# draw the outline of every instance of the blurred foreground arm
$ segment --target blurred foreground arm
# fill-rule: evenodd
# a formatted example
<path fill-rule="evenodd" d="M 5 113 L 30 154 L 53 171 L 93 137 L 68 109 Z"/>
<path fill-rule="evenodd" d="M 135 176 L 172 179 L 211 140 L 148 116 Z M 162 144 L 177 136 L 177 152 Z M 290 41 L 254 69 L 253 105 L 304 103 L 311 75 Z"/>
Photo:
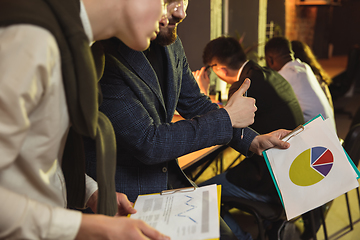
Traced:
<path fill-rule="evenodd" d="M 170 239 L 148 225 L 145 222 L 124 217 L 125 216 L 136 213 L 136 211 L 133 207 L 133 203 L 129 201 L 125 194 L 116 192 L 118 207 L 118 211 L 115 217 L 110 217 L 102 215 L 84 214 L 82 216 L 82 221 L 76 239 L 120 239 L 129 240 L 133 239 L 140 240 L 144 239 L 163 240 Z M 87 206 L 91 208 L 95 214 L 97 210 L 98 190 L 92 194 L 87 203 Z"/>
<path fill-rule="evenodd" d="M 162 234 L 148 225 L 144 222 L 140 220 L 123 217 L 110 217 L 102 215 L 86 214 L 82 214 L 82 219 L 79 231 L 76 238 L 77 240 L 82 239 L 87 240 L 96 239 L 108 239 L 131 240 L 145 240 L 149 239 L 156 240 L 169 240 L 170 238 Z"/>

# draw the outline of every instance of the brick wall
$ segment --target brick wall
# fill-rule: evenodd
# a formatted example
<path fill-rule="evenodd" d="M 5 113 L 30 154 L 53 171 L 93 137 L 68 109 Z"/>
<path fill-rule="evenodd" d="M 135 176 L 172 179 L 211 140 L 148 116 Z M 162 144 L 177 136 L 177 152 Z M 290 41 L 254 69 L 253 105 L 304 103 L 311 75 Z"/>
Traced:
<path fill-rule="evenodd" d="M 299 6 L 295 4 L 297 0 L 285 0 L 285 36 L 290 40 L 298 40 L 303 41 L 311 47 L 313 46 L 314 31 L 317 13 L 317 7 L 313 6 Z"/>

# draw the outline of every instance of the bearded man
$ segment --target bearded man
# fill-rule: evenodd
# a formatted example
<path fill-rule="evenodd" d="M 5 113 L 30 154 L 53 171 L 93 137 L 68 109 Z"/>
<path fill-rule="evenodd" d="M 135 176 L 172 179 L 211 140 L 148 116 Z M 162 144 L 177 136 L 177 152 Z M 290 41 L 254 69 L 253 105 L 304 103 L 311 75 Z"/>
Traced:
<path fill-rule="evenodd" d="M 127 195 L 130 201 L 134 201 L 139 194 L 157 193 L 163 190 L 196 185 L 187 178 L 178 165 L 177 158 L 188 153 L 212 146 L 228 144 L 246 156 L 252 152 L 260 154 L 266 148 L 274 147 L 287 148 L 287 144 L 278 139 L 289 131 L 282 130 L 264 135 L 259 135 L 247 126 L 253 123 L 255 108 L 255 99 L 242 96 L 250 85 L 250 81 L 246 81 L 224 109 L 219 109 L 217 104 L 211 102 L 207 96 L 201 94 L 198 86 L 189 67 L 182 44 L 176 33 L 176 27 L 185 18 L 188 0 L 168 0 L 168 8 L 173 9 L 168 16 L 168 25 L 160 23 L 160 31 L 147 50 L 143 52 L 138 52 L 131 49 L 118 39 L 111 39 L 101 42 L 105 53 L 105 68 L 103 76 L 100 81 L 103 97 L 103 102 L 99 109 L 112 121 L 116 136 L 117 149 L 116 189 Z M 96 155 L 93 143 L 87 142 L 87 173 L 96 180 Z M 236 239 L 231 231 L 226 233 L 225 227 L 220 226 L 221 234 L 221 239 Z M 185 119 L 172 124 L 175 110 Z M 244 135 L 241 139 L 241 131 L 244 127 Z"/>

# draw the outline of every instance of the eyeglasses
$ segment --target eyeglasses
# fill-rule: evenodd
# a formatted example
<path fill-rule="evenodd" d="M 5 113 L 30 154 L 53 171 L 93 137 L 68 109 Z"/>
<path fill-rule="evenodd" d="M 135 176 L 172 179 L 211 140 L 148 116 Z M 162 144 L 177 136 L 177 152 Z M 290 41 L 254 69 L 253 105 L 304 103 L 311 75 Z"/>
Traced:
<path fill-rule="evenodd" d="M 162 17 L 163 17 L 167 16 L 168 10 L 167 11 L 168 7 L 168 3 L 165 1 L 167 0 L 163 1 L 165 0 L 161 0 L 162 5 L 161 3 L 162 9 Z"/>
<path fill-rule="evenodd" d="M 167 16 L 171 16 L 174 12 L 178 11 L 181 6 L 182 6 L 184 11 L 187 9 L 188 4 L 188 0 L 164 0 L 166 1 L 165 5 L 167 6 Z"/>
<path fill-rule="evenodd" d="M 212 64 L 214 65 L 207 65 L 205 69 L 205 71 L 206 71 L 215 66 L 217 66 L 217 64 Z"/>

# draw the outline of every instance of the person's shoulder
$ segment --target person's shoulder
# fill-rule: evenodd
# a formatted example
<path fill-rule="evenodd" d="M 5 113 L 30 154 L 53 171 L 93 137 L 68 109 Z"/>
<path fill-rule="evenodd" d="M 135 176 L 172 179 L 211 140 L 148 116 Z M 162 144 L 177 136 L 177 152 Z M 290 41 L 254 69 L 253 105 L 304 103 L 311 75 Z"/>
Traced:
<path fill-rule="evenodd" d="M 280 74 L 276 71 L 268 67 L 262 67 L 261 69 L 264 75 L 264 76 L 267 80 L 269 78 L 275 79 L 284 80 L 286 81 L 281 74 Z"/>
<path fill-rule="evenodd" d="M 295 60 L 287 62 L 279 71 L 280 74 L 284 73 L 292 75 L 296 75 L 300 74 L 300 73 L 305 71 L 306 67 L 305 67 L 304 63 L 302 63 L 299 59 L 295 59 Z"/>
<path fill-rule="evenodd" d="M 51 38 L 55 39 L 51 33 L 46 29 L 39 26 L 34 25 L 30 24 L 16 24 L 6 27 L 1 27 L 0 30 L 2 38 L 7 37 L 11 37 L 13 41 L 20 41 L 24 43 L 24 44 L 29 43 L 36 41 L 46 41 L 50 38 Z M 23 38 L 23 37 L 27 37 L 28 38 Z"/>
<path fill-rule="evenodd" d="M 310 68 L 308 64 L 304 62 L 303 62 L 299 59 L 298 58 L 292 61 L 291 62 L 290 67 L 294 68 L 297 72 L 303 72 L 307 70 L 307 68 Z"/>
<path fill-rule="evenodd" d="M 257 63 L 256 62 L 252 60 L 248 60 L 244 67 L 249 67 L 256 70 L 261 70 L 262 67 Z"/>
<path fill-rule="evenodd" d="M 53 54 L 58 55 L 59 53 L 59 49 L 55 37 L 46 29 L 35 25 L 27 24 L 19 24 L 1 28 L 0 29 L 0 44 L 2 49 L 7 49 L 10 51 L 15 51 L 21 53 L 25 57 L 29 57 L 38 59 L 37 55 L 38 56 L 52 56 Z"/>
<path fill-rule="evenodd" d="M 302 61 L 298 58 L 296 58 L 296 59 L 292 61 L 292 63 L 294 66 L 298 66 L 305 67 L 307 64 L 308 66 L 308 64 Z"/>
<path fill-rule="evenodd" d="M 178 45 L 182 46 L 182 42 L 179 36 L 178 35 L 174 43 L 170 45 L 178 46 L 180 46 Z"/>
<path fill-rule="evenodd" d="M 171 44 L 165 47 L 172 51 L 178 52 L 180 53 L 184 53 L 183 45 L 181 39 L 180 39 L 178 35 L 174 43 Z"/>
<path fill-rule="evenodd" d="M 259 64 L 252 60 L 249 60 L 244 67 L 243 72 L 244 73 L 246 77 L 255 77 L 257 81 L 261 80 L 264 80 L 265 78 L 265 74 L 266 70 L 261 66 Z M 242 75 L 241 77 L 243 77 Z"/>

